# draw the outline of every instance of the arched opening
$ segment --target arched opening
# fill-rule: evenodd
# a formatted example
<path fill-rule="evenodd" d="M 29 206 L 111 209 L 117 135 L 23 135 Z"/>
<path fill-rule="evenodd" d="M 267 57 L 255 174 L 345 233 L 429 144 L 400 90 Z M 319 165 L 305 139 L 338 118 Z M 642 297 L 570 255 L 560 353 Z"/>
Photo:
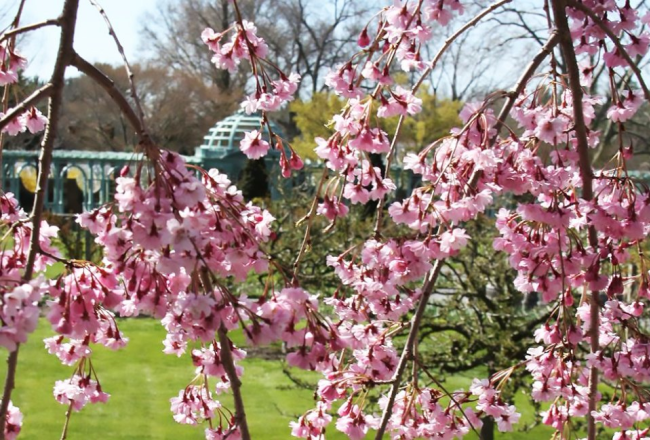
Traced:
<path fill-rule="evenodd" d="M 37 181 L 38 171 L 35 165 L 27 164 L 23 164 L 19 169 L 17 173 L 19 182 L 18 194 L 16 194 L 20 207 L 27 212 L 31 212 L 34 202 L 36 189 L 37 187 Z"/>
<path fill-rule="evenodd" d="M 63 208 L 62 213 L 67 214 L 74 214 L 83 212 L 84 204 L 84 189 L 86 185 L 87 178 L 83 170 L 76 166 L 68 166 L 61 171 L 61 175 L 63 190 Z"/>

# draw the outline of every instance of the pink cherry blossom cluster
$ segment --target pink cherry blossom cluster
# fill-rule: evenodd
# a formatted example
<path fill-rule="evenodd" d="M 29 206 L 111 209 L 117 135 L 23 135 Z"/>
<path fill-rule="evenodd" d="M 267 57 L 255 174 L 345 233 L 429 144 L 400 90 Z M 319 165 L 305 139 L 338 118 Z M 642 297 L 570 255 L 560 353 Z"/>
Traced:
<path fill-rule="evenodd" d="M 15 350 L 17 344 L 26 342 L 28 335 L 34 331 L 37 325 L 40 312 L 38 304 L 47 290 L 47 285 L 42 277 L 32 279 L 29 283 L 19 285 L 13 289 L 8 288 L 3 294 L 2 307 L 0 311 L 0 318 L 3 324 L 0 328 L 0 346 L 6 347 L 10 351 Z"/>
<path fill-rule="evenodd" d="M 27 214 L 18 207 L 18 203 L 12 193 L 5 193 L 0 196 L 0 224 L 12 231 L 13 241 L 12 245 L 4 249 L 0 258 L 0 270 L 2 277 L 0 284 L 0 289 L 2 296 L 0 303 L 0 318 L 2 322 L 0 329 L 0 345 L 10 350 L 15 350 L 17 344 L 26 342 L 28 335 L 35 330 L 40 312 L 38 305 L 49 287 L 41 275 L 25 282 L 24 277 L 24 272 L 27 262 L 27 255 L 30 244 L 31 230 L 31 223 L 27 222 Z M 55 257 L 59 255 L 57 250 L 53 247 L 51 241 L 58 234 L 58 228 L 47 224 L 43 220 L 41 224 L 39 245 L 44 252 L 36 259 L 34 267 L 36 272 L 41 272 L 54 261 L 50 256 Z"/>
<path fill-rule="evenodd" d="M 402 391 L 397 394 L 392 415 L 388 423 L 388 429 L 394 438 L 433 438 L 442 433 L 450 438 L 462 438 L 473 430 L 479 429 L 482 425 L 480 414 L 475 412 L 473 408 L 469 407 L 463 409 L 460 405 L 469 402 L 469 395 L 465 392 L 454 392 L 447 404 L 445 397 L 438 389 L 432 388 L 414 389 L 412 392 Z M 380 399 L 379 405 L 383 410 L 388 403 L 386 397 Z"/>
<path fill-rule="evenodd" d="M 583 3 L 601 19 L 611 32 L 620 38 L 627 53 L 633 58 L 644 55 L 648 50 L 650 43 L 650 36 L 641 25 L 650 23 L 650 15 L 639 16 L 639 11 L 627 2 L 620 6 L 614 2 L 605 2 L 587 1 Z M 623 57 L 619 49 L 610 42 L 608 47 L 606 35 L 601 27 L 581 11 L 568 8 L 569 14 L 574 20 L 571 32 L 575 40 L 579 41 L 576 47 L 576 52 L 592 55 L 600 54 L 606 66 L 611 68 L 627 66 L 627 62 Z"/>
<path fill-rule="evenodd" d="M 589 8 L 618 39 L 631 59 L 642 57 L 647 53 L 650 46 L 650 34 L 645 25 L 650 24 L 650 12 L 640 17 L 640 10 L 626 2 L 620 5 L 613 1 L 603 2 L 590 0 L 582 2 L 585 7 Z M 579 42 L 576 46 L 576 53 L 601 57 L 605 65 L 609 68 L 629 68 L 629 63 L 620 50 L 607 36 L 602 27 L 582 11 L 568 8 L 566 13 L 574 19 L 571 31 L 572 37 Z M 627 85 L 623 91 L 612 89 L 613 105 L 607 110 L 607 116 L 614 122 L 622 122 L 632 117 L 637 112 L 643 100 Z M 594 70 L 591 65 L 589 70 Z"/>
<path fill-rule="evenodd" d="M 215 410 L 220 407 L 219 403 L 213 400 L 210 392 L 205 387 L 197 386 L 189 386 L 180 391 L 178 397 L 170 399 L 171 405 L 171 409 L 174 414 L 174 420 L 181 424 L 189 424 L 194 425 L 201 421 L 211 419 L 215 416 Z"/>
<path fill-rule="evenodd" d="M 174 419 L 181 424 L 206 424 L 205 439 L 241 439 L 245 422 L 214 397 L 232 391 L 236 407 L 245 351 L 233 344 L 227 333 L 240 327 L 251 345 L 283 342 L 289 365 L 322 373 L 315 395 L 315 407 L 291 423 L 292 436 L 322 440 L 330 424 L 352 439 L 362 439 L 373 429 L 403 440 L 422 438 L 461 438 L 481 426 L 483 416 L 493 418 L 500 432 L 511 430 L 521 416 L 499 391 L 515 369 L 525 367 L 532 377 L 532 399 L 550 404 L 540 416 L 563 437 L 573 434 L 574 418 L 588 417 L 614 432 L 613 439 L 646 438 L 650 409 L 642 391 L 650 380 L 650 338 L 644 325 L 650 292 L 650 274 L 643 246 L 650 229 L 650 193 L 629 177 L 626 162 L 633 151 L 623 143 L 605 169 L 595 170 L 583 157 L 600 141 L 594 123 L 602 98 L 581 93 L 557 70 L 530 82 L 519 96 L 505 94 L 515 126 L 501 132 L 507 121 L 492 110 L 501 94 L 491 95 L 483 104 L 468 103 L 459 114 L 462 124 L 447 136 L 403 158 L 403 163 L 420 181 L 404 199 L 387 202 L 387 219 L 382 218 L 384 203 L 397 186 L 370 155 L 382 155 L 388 165 L 395 157 L 396 139 L 380 128 L 379 118 L 410 117 L 421 111 L 422 102 L 413 90 L 397 86 L 391 76 L 398 62 L 403 71 L 429 71 L 420 51 L 436 24 L 444 25 L 462 8 L 457 1 L 423 0 L 389 5 L 378 15 L 375 35 L 366 26 L 359 37 L 360 52 L 327 75 L 326 84 L 349 101 L 333 121 L 334 132 L 328 139 L 316 138 L 316 154 L 324 160 L 326 169 L 311 210 L 332 222 L 348 213 L 348 205 L 379 201 L 378 222 L 368 238 L 326 261 L 341 282 L 333 293 L 309 292 L 300 286 L 299 252 L 291 274 L 266 253 L 264 247 L 273 238 L 271 213 L 246 201 L 225 175 L 188 166 L 178 154 L 146 147 L 147 160 L 124 168 L 118 178 L 114 204 L 80 215 L 78 221 L 105 250 L 102 265 L 67 260 L 64 273 L 47 284 L 25 271 L 32 227 L 11 193 L 0 195 L 0 222 L 12 232 L 13 242 L 1 254 L 0 344 L 12 351 L 35 329 L 39 301 L 47 294 L 47 317 L 57 335 L 44 341 L 48 351 L 75 369 L 72 378 L 55 383 L 54 398 L 76 412 L 87 404 L 107 401 L 92 363 L 92 343 L 118 350 L 127 343 L 114 318 L 146 314 L 159 318 L 167 333 L 162 351 L 181 357 L 188 353 L 197 376 L 170 401 Z M 462 224 L 478 217 L 499 197 L 522 197 L 515 208 L 499 210 L 494 249 L 508 253 L 520 292 L 540 295 L 548 316 L 535 332 L 537 346 L 529 349 L 527 359 L 487 379 L 474 381 L 468 391 L 447 392 L 441 385 L 423 385 L 418 370 L 432 375 L 417 355 L 417 338 L 399 336 L 416 328 L 444 259 L 457 255 L 472 239 Z M 240 148 L 251 159 L 263 158 L 273 146 L 279 153 L 283 176 L 303 167 L 300 158 L 273 133 L 266 115 L 293 98 L 300 77 L 284 74 L 264 59 L 269 49 L 253 24 L 242 19 L 237 8 L 238 21 L 222 34 L 206 28 L 202 36 L 219 68 L 234 70 L 244 59 L 251 64 L 257 87 L 242 106 L 248 113 L 263 111 L 263 126 L 245 135 Z M 602 60 L 612 81 L 628 62 L 601 26 L 616 34 L 630 57 L 646 54 L 650 39 L 641 26 L 650 22 L 627 3 L 581 1 L 602 23 L 576 9 L 568 9 L 577 54 L 595 56 L 583 62 L 583 85 L 588 85 L 591 62 Z M 624 79 L 621 90 L 611 89 L 612 105 L 605 114 L 621 128 L 645 102 L 632 82 Z M 50 242 L 58 231 L 42 221 L 34 270 L 36 274 L 61 258 Z M 9 133 L 41 130 L 47 121 L 34 107 L 4 129 Z M 252 296 L 240 292 L 230 284 L 266 272 L 268 277 L 262 293 Z M 23 59 L 4 47 L 1 81 L 11 82 Z M 8 439 L 20 431 L 23 416 L 10 403 L 4 427 Z M 610 385 L 611 397 L 605 402 L 590 381 L 596 371 Z M 642 270 L 631 275 L 626 266 L 636 261 Z M 395 226 L 388 233 L 381 225 L 390 222 Z"/>
<path fill-rule="evenodd" d="M 48 120 L 37 108 L 31 107 L 30 109 L 12 120 L 3 128 L 2 132 L 12 136 L 14 136 L 27 130 L 31 133 L 34 134 L 44 130 Z M 4 118 L 4 113 L 0 112 L 0 118 Z"/>
<path fill-rule="evenodd" d="M 212 28 L 206 28 L 201 35 L 203 41 L 215 54 L 212 60 L 216 67 L 222 69 L 226 69 L 234 73 L 243 58 L 250 61 L 255 58 L 264 58 L 268 53 L 268 47 L 265 41 L 256 35 L 257 29 L 255 25 L 251 22 L 244 20 L 242 22 L 233 24 L 230 28 L 220 33 L 216 33 Z M 231 30 L 235 30 L 229 42 L 222 45 L 222 38 Z"/>
<path fill-rule="evenodd" d="M 91 373 L 84 375 L 75 374 L 72 378 L 61 381 L 57 381 L 54 387 L 53 393 L 56 400 L 63 405 L 69 405 L 75 411 L 79 411 L 89 403 L 106 403 L 110 395 L 102 391 L 100 384 L 91 378 Z"/>
<path fill-rule="evenodd" d="M 172 400 L 172 410 L 180 423 L 198 423 L 206 419 L 212 426 L 206 430 L 206 438 L 232 437 L 239 428 L 218 401 L 212 399 L 212 392 L 222 393 L 231 386 L 223 361 L 223 347 L 215 339 L 216 332 L 226 332 L 242 325 L 253 342 L 257 342 L 257 334 L 265 341 L 277 340 L 290 313 L 281 314 L 272 304 L 284 295 L 280 292 L 256 301 L 232 293 L 221 280 L 244 280 L 250 271 L 263 272 L 268 269 L 268 259 L 259 246 L 272 237 L 270 226 L 274 218 L 265 210 L 246 202 L 227 177 L 216 170 L 205 171 L 189 169 L 180 156 L 170 152 L 161 152 L 150 165 L 139 164 L 133 175 L 125 168 L 117 180 L 116 211 L 106 207 L 80 215 L 78 222 L 93 233 L 105 250 L 103 267 L 83 267 L 58 280 L 54 286 L 59 293 L 51 303 L 50 318 L 59 333 L 71 337 L 69 344 L 56 337 L 47 341 L 48 349 L 58 355 L 64 363 L 81 362 L 89 355 L 89 343 L 98 343 L 119 349 L 127 340 L 115 326 L 112 311 L 123 316 L 152 315 L 160 319 L 167 332 L 163 352 L 180 356 L 188 352 L 188 342 L 199 341 L 202 346 L 191 350 L 192 362 L 205 382 L 202 386 L 191 385 Z M 235 363 L 244 358 L 246 353 L 229 342 L 228 352 Z M 295 325 L 303 315 L 295 314 L 296 304 L 292 303 L 285 307 L 293 312 Z M 208 388 L 207 377 L 214 378 L 213 389 Z M 242 369 L 235 364 L 238 375 Z"/>
<path fill-rule="evenodd" d="M 0 226 L 12 232 L 13 243 L 4 247 L 0 257 L 0 299 L 0 345 L 11 351 L 16 350 L 17 344 L 26 342 L 29 334 L 33 332 L 37 325 L 40 313 L 39 303 L 47 292 L 49 286 L 41 275 L 25 281 L 25 273 L 32 232 L 32 226 L 23 210 L 19 208 L 17 201 L 12 193 L 0 193 Z M 58 228 L 42 220 L 39 236 L 39 245 L 44 252 L 37 256 L 34 262 L 35 273 L 40 273 L 59 256 L 58 250 L 52 246 L 51 240 L 57 236 Z M 10 401 L 4 423 L 5 439 L 15 439 L 21 430 L 23 415 Z"/>
<path fill-rule="evenodd" d="M 405 166 L 422 177 L 422 183 L 410 196 L 391 205 L 388 212 L 394 222 L 404 224 L 426 237 L 416 240 L 368 241 L 357 251 L 328 259 L 345 287 L 325 302 L 333 306 L 341 322 L 357 322 L 353 328 L 363 328 L 363 321 L 377 320 L 370 326 L 384 347 L 392 347 L 391 325 L 412 310 L 419 292 L 405 296 L 401 276 L 411 282 L 422 278 L 434 260 L 451 256 L 470 240 L 459 224 L 475 217 L 491 204 L 495 196 L 507 193 L 532 195 L 534 202 L 520 204 L 515 212 L 503 208 L 496 222 L 502 236 L 495 240 L 495 248 L 509 253 L 512 266 L 518 273 L 516 285 L 524 293 L 541 293 L 543 301 L 555 304 L 553 316 L 535 335 L 546 346 L 532 351 L 526 365 L 533 375 L 535 400 L 558 401 L 544 414 L 545 422 L 561 431 L 571 417 L 585 417 L 588 413 L 587 369 L 595 365 L 613 381 L 623 377 L 646 382 L 643 365 L 647 365 L 644 336 L 621 341 L 613 336 L 623 328 L 627 332 L 640 326 L 620 319 L 612 321 L 610 309 L 633 279 L 623 277 L 623 266 L 650 228 L 647 215 L 648 195 L 623 174 L 629 150 L 623 150 L 615 157 L 613 169 L 596 171 L 592 190 L 599 196 L 594 202 L 581 199 L 578 193 L 582 185 L 574 117 L 574 100 L 569 88 L 542 81 L 532 92 L 517 99 L 512 114 L 524 133 L 497 140 L 496 119 L 487 105 L 467 105 L 460 115 L 465 125 L 447 137 L 404 159 Z M 378 117 L 416 114 L 419 103 L 403 89 L 391 90 L 388 69 L 366 65 L 362 79 L 351 62 L 328 75 L 328 84 L 339 94 L 349 98 L 347 107 L 334 118 L 335 133 L 328 139 L 317 139 L 316 152 L 338 176 L 329 183 L 317 212 L 332 221 L 346 211 L 337 196 L 337 178 L 345 183 L 340 194 L 354 203 L 364 203 L 371 199 L 372 183 L 366 153 L 391 153 L 388 135 L 367 124 L 376 109 Z M 319 387 L 320 405 L 292 424 L 294 436 L 319 439 L 330 417 L 324 415 L 334 399 L 346 399 L 346 415 L 340 417 L 336 427 L 354 438 L 362 438 L 368 429 L 378 426 L 375 419 L 352 401 L 366 386 L 393 375 L 397 358 L 395 350 L 379 350 L 372 344 L 363 349 L 355 348 L 367 341 L 345 337 L 345 326 L 336 324 L 341 339 L 354 343 L 353 357 L 339 359 L 325 370 L 313 363 L 303 363 L 324 372 L 326 378 Z M 589 302 L 574 300 L 574 288 L 605 292 L 609 299 L 601 319 L 600 344 L 604 351 L 588 362 L 579 363 L 578 345 L 589 343 Z M 478 409 L 495 418 L 499 427 L 508 430 L 519 417 L 511 405 L 494 405 L 495 400 L 487 392 Z M 640 94 L 627 87 L 608 115 L 616 122 L 623 122 L 633 115 L 643 101 Z M 596 147 L 599 133 L 589 128 L 603 99 L 586 95 L 581 100 L 589 146 Z M 633 9 L 627 5 L 619 11 L 622 22 L 628 36 L 639 22 Z M 644 310 L 641 302 L 618 306 L 628 318 L 635 320 Z M 359 86 L 364 79 L 377 81 L 374 92 L 365 100 Z M 648 275 L 644 273 L 635 278 L 640 282 L 639 297 L 648 297 Z M 364 28 L 359 43 L 372 55 L 373 41 Z M 597 234 L 598 249 L 584 242 L 589 227 Z M 587 25 L 595 35 L 597 27 L 588 20 L 574 20 L 574 30 Z M 556 146 L 546 160 L 538 153 L 542 143 Z M 609 420 L 608 406 L 592 414 L 598 421 Z M 608 421 L 605 426 L 623 429 L 619 437 L 632 427 L 631 423 L 616 424 Z M 355 358 L 374 368 L 370 372 L 354 362 Z M 401 434 L 403 438 L 416 438 L 417 433 Z M 384 366 L 374 366 L 375 353 Z M 396 417 L 401 427 L 409 417 Z M 611 2 L 601 8 L 619 9 Z M 408 6 L 402 6 L 399 13 L 408 14 Z M 636 412 L 632 418 L 640 422 Z"/>

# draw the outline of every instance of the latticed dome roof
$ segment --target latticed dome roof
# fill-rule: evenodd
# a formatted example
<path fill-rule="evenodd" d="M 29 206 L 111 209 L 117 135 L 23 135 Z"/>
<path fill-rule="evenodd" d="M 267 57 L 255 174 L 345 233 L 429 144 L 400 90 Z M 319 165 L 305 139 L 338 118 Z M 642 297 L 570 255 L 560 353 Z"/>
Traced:
<path fill-rule="evenodd" d="M 239 150 L 240 141 L 244 138 L 245 133 L 254 130 L 260 130 L 262 120 L 262 116 L 258 113 L 247 115 L 242 109 L 218 122 L 211 128 L 205 137 L 200 149 L 209 148 L 221 150 L 226 150 L 228 154 Z M 280 127 L 272 121 L 270 124 L 273 132 L 283 136 Z M 263 137 L 267 142 L 271 143 L 267 130 L 263 129 Z"/>

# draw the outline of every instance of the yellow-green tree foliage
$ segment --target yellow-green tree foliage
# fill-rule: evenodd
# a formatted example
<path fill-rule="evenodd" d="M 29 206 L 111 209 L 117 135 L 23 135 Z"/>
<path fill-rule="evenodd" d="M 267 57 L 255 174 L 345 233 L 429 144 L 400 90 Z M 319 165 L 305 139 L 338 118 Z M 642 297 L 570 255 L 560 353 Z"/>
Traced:
<path fill-rule="evenodd" d="M 462 102 L 445 99 L 439 99 L 433 94 L 426 92 L 419 92 L 417 96 L 423 100 L 423 111 L 414 117 L 410 117 L 405 119 L 399 138 L 399 144 L 402 152 L 420 148 L 446 135 L 452 127 L 461 125 L 458 114 L 462 106 Z M 300 134 L 292 140 L 292 145 L 302 158 L 318 159 L 313 150 L 316 145 L 313 138 L 320 137 L 327 138 L 332 134 L 331 121 L 331 116 L 341 111 L 344 105 L 344 101 L 333 94 L 321 92 L 314 94 L 309 101 L 298 100 L 291 103 L 290 110 L 294 115 L 294 119 Z M 392 137 L 398 122 L 398 117 L 376 120 L 373 124 L 378 124 Z"/>

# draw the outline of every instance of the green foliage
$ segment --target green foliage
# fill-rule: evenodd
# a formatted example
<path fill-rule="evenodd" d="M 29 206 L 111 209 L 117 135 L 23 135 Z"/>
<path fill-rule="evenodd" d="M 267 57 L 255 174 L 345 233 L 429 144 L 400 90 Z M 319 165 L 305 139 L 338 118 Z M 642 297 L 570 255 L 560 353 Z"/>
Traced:
<path fill-rule="evenodd" d="M 372 230 L 372 218 L 363 218 L 362 207 L 352 207 L 348 215 L 336 221 L 335 227 L 328 228 L 329 222 L 321 216 L 315 216 L 312 221 L 311 236 L 307 244 L 300 268 L 300 276 L 301 286 L 313 293 L 321 292 L 331 294 L 339 287 L 340 281 L 325 263 L 327 255 L 339 255 L 350 248 L 363 242 L 367 237 L 368 231 Z M 304 185 L 293 189 L 282 198 L 268 202 L 266 207 L 276 219 L 274 223 L 275 237 L 265 246 L 275 264 L 276 269 L 280 267 L 287 279 L 291 278 L 293 264 L 302 245 L 308 221 L 301 221 L 307 214 L 313 198 L 313 188 L 308 182 L 313 179 L 308 178 Z M 265 275 L 249 280 L 243 285 L 236 288 L 244 290 L 253 296 L 261 292 L 265 283 Z M 277 270 L 275 280 L 280 288 L 286 280 Z M 320 178 L 320 170 L 316 170 L 316 174 L 313 178 Z"/>
<path fill-rule="evenodd" d="M 422 350 L 421 354 L 427 366 L 443 374 L 455 374 L 484 366 L 490 374 L 512 366 L 516 361 L 524 359 L 527 349 L 534 344 L 533 331 L 547 319 L 548 307 L 537 306 L 537 297 L 524 295 L 514 288 L 515 273 L 510 267 L 505 254 L 494 251 L 491 244 L 496 232 L 493 219 L 482 217 L 466 225 L 466 230 L 472 238 L 466 248 L 445 263 L 428 313 L 423 323 L 421 335 Z M 513 391 L 523 384 L 523 376 L 516 373 L 509 383 L 509 392 Z"/>
<path fill-rule="evenodd" d="M 448 134 L 450 129 L 461 124 L 458 115 L 462 105 L 461 101 L 453 101 L 446 99 L 439 99 L 434 95 L 425 91 L 420 91 L 418 95 L 423 101 L 423 111 L 416 116 L 405 119 L 398 140 L 405 150 L 418 149 Z M 301 135 L 292 140 L 292 145 L 303 158 L 318 159 L 313 150 L 315 146 L 314 138 L 319 137 L 328 138 L 333 131 L 329 127 L 331 116 L 340 112 L 345 102 L 333 94 L 321 92 L 313 94 L 310 101 L 297 100 L 291 103 L 290 110 L 294 115 L 294 121 Z M 391 136 L 395 131 L 399 118 L 393 117 L 375 121 Z"/>
<path fill-rule="evenodd" d="M 331 131 L 327 126 L 330 122 L 331 116 L 340 112 L 344 105 L 344 101 L 337 97 L 336 95 L 323 92 L 313 94 L 310 101 L 296 100 L 290 104 L 289 109 L 294 115 L 294 121 L 301 135 L 292 140 L 292 146 L 303 159 L 307 159 L 318 160 L 318 156 L 314 152 L 315 144 L 314 139 L 317 137 L 329 138 Z"/>

